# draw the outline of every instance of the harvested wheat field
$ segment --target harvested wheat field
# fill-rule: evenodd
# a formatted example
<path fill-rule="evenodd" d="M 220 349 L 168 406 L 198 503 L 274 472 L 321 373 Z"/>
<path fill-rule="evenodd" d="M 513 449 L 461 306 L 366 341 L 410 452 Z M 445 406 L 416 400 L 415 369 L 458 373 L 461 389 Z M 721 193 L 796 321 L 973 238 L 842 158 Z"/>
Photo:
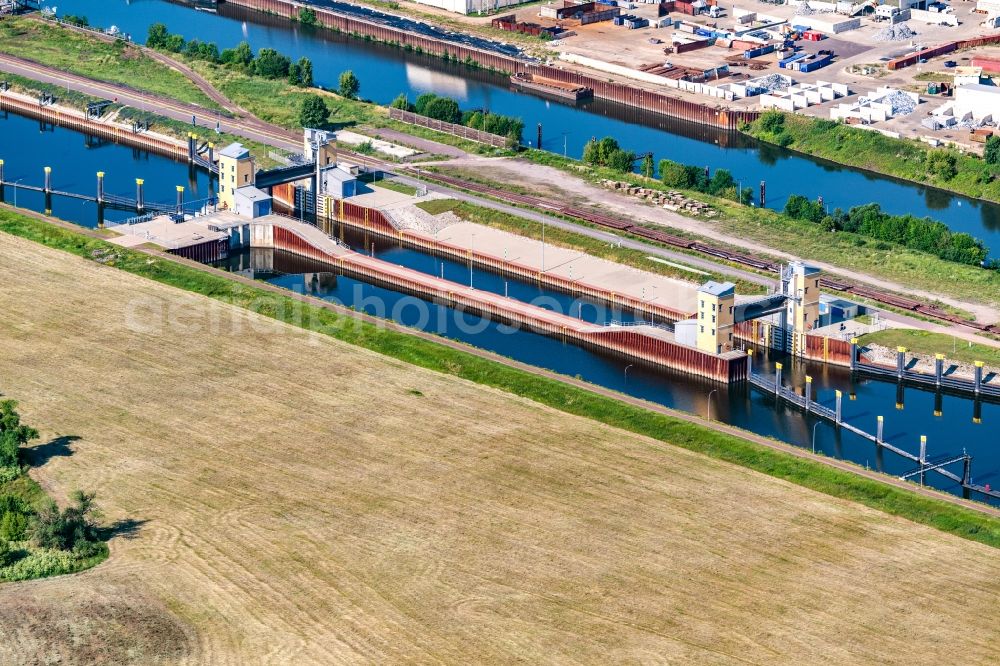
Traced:
<path fill-rule="evenodd" d="M 20 400 L 26 420 L 43 430 L 43 442 L 58 435 L 81 437 L 32 472 L 58 498 L 78 487 L 96 490 L 107 521 L 137 520 L 133 533 L 112 539 L 110 560 L 80 575 L 0 586 L 0 662 L 253 663 L 436 662 L 925 663 L 994 661 L 1000 641 L 1000 552 L 740 468 L 288 327 L 0 233 L 0 391 Z"/>

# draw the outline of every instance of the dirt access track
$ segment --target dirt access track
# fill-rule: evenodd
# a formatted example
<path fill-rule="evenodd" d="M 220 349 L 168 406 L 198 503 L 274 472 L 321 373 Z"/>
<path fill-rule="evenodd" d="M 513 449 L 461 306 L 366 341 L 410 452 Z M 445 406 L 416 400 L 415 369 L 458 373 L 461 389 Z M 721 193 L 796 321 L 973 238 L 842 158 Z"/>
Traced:
<path fill-rule="evenodd" d="M 454 378 L 421 369 L 6 235 L 0 235 L 0 268 L 5 316 L 0 322 L 2 392 L 21 401 L 26 420 L 43 429 L 43 442 L 58 435 L 81 437 L 32 473 L 59 499 L 78 487 L 96 490 L 108 521 L 135 520 L 134 535 L 114 539 L 109 561 L 81 575 L 0 586 L 0 662 L 7 663 L 331 663 L 343 661 L 539 662 L 543 661 L 824 662 L 938 663 L 959 652 L 971 663 L 989 661 L 1000 638 L 1000 561 L 996 550 L 746 470 Z"/>

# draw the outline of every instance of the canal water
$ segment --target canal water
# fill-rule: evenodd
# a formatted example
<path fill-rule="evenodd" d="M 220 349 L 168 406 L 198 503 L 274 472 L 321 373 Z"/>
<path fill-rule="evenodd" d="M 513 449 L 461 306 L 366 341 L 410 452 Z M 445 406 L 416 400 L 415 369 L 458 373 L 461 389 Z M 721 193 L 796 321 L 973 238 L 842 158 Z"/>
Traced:
<path fill-rule="evenodd" d="M 216 42 L 223 49 L 246 39 L 255 51 L 264 47 L 275 48 L 294 58 L 305 56 L 313 60 L 317 84 L 336 89 L 340 72 L 351 68 L 361 80 L 361 96 L 385 105 L 403 91 L 413 99 L 422 92 L 433 92 L 457 98 L 464 108 L 480 108 L 521 117 L 526 123 L 525 139 L 534 141 L 536 123 L 543 124 L 543 148 L 579 157 L 588 138 L 611 135 L 627 148 L 686 163 L 730 169 L 745 186 L 756 187 L 760 180 L 767 180 L 768 206 L 781 207 L 789 195 L 822 196 L 831 207 L 847 207 L 877 201 L 889 212 L 930 216 L 983 239 L 995 255 L 1000 256 L 1000 205 L 968 199 L 938 190 L 798 155 L 774 146 L 761 145 L 752 140 L 602 101 L 575 106 L 511 90 L 505 77 L 394 48 L 292 23 L 280 18 L 220 3 L 218 13 L 206 12 L 165 0 L 45 0 L 44 6 L 57 6 L 60 14 L 86 15 L 93 26 L 116 27 L 143 42 L 150 24 L 160 21 L 185 38 Z"/>
<path fill-rule="evenodd" d="M 328 266 L 279 251 L 253 250 L 235 255 L 219 266 L 301 293 L 306 293 L 519 360 L 680 410 L 711 417 L 766 436 L 815 450 L 898 476 L 913 471 L 913 464 L 851 433 L 833 428 L 828 422 L 813 419 L 747 386 L 727 387 L 687 375 L 597 352 L 542 335 L 335 273 Z M 977 403 L 964 398 L 940 395 L 913 388 L 899 389 L 895 384 L 853 377 L 848 370 L 817 363 L 808 363 L 775 353 L 755 356 L 755 370 L 772 375 L 776 361 L 784 361 L 785 386 L 804 387 L 806 374 L 812 376 L 816 401 L 832 408 L 836 390 L 842 390 L 844 420 L 874 433 L 878 415 L 885 417 L 885 441 L 917 454 L 921 434 L 928 437 L 928 459 L 969 452 L 973 457 L 974 482 L 1000 485 L 1000 453 L 990 432 L 995 432 L 1000 418 L 1000 405 Z M 952 492 L 961 493 L 957 485 L 935 474 L 927 474 L 927 484 Z M 479 271 L 483 288 L 504 278 Z M 952 469 L 961 474 L 960 464 Z"/>
<path fill-rule="evenodd" d="M 333 276 L 324 265 L 302 268 L 301 261 L 278 252 L 272 259 L 279 274 L 267 274 L 267 280 L 287 288 L 311 293 L 489 350 L 675 408 L 701 414 L 801 446 L 815 446 L 818 450 L 898 475 L 910 471 L 910 463 L 889 453 L 880 454 L 870 442 L 805 417 L 746 387 L 727 388 L 688 376 L 605 355 L 528 331 L 523 331 L 344 276 Z M 786 384 L 801 387 L 806 373 L 813 375 L 818 402 L 832 405 L 835 388 L 854 398 L 844 402 L 844 418 L 864 429 L 874 430 L 877 415 L 884 415 L 886 441 L 915 453 L 921 435 L 928 435 L 930 456 L 961 453 L 964 448 L 974 456 L 973 470 L 976 482 L 1000 485 L 1000 455 L 994 434 L 1000 419 L 1000 406 L 910 389 L 900 394 L 894 384 L 871 380 L 858 380 L 842 369 L 786 360 Z M 52 166 L 54 188 L 84 193 L 93 190 L 95 171 L 105 170 L 107 192 L 132 195 L 135 177 L 145 178 L 149 201 L 172 201 L 175 184 L 185 184 L 196 198 L 208 196 L 208 177 L 202 172 L 192 173 L 186 164 L 115 144 L 95 144 L 76 132 L 13 115 L 0 119 L 0 133 L 8 180 L 40 184 L 43 166 Z M 473 267 L 473 285 L 556 310 L 594 322 L 630 321 L 629 313 L 607 313 L 594 303 L 580 304 L 567 295 Z M 468 285 L 469 266 L 375 240 L 377 256 L 438 275 L 443 264 L 446 278 Z M 53 214 L 91 227 L 96 223 L 95 205 L 54 197 Z M 17 205 L 42 211 L 45 202 L 39 193 L 19 193 Z M 250 252 L 233 257 L 228 266 L 234 270 L 253 270 Z M 930 474 L 929 483 L 955 493 L 956 488 L 938 475 Z M 756 369 L 772 373 L 775 358 L 756 358 Z M 345 237 L 362 251 L 366 246 L 364 237 Z M 129 213 L 108 210 L 109 219 L 128 217 Z M 326 273 L 321 281 L 306 273 Z M 14 203 L 10 187 L 7 200 Z"/>
<path fill-rule="evenodd" d="M 4 160 L 4 177 L 7 182 L 36 186 L 44 185 L 44 166 L 52 167 L 52 189 L 96 196 L 96 172 L 105 171 L 105 193 L 134 198 L 136 195 L 135 178 L 144 178 L 144 195 L 147 202 L 175 203 L 177 185 L 185 186 L 185 199 L 190 202 L 208 197 L 210 192 L 208 173 L 201 169 L 190 169 L 188 163 L 84 135 L 75 131 L 21 116 L 0 112 L 0 159 Z M 52 215 L 89 227 L 97 227 L 99 210 L 94 202 L 62 197 L 51 197 Z M 45 197 L 43 193 L 6 186 L 5 190 L 6 202 L 41 212 L 45 210 Z M 121 221 L 136 215 L 133 211 L 119 211 L 105 208 L 104 219 L 112 221 Z"/>
<path fill-rule="evenodd" d="M 538 282 L 514 276 L 504 275 L 480 268 L 467 262 L 404 246 L 385 237 L 333 223 L 323 229 L 339 238 L 356 251 L 376 257 L 385 261 L 460 284 L 507 297 L 600 325 L 619 323 L 629 324 L 638 322 L 660 324 L 665 322 L 618 307 L 613 308 L 601 301 L 586 297 L 575 296 L 558 290 L 541 286 Z"/>

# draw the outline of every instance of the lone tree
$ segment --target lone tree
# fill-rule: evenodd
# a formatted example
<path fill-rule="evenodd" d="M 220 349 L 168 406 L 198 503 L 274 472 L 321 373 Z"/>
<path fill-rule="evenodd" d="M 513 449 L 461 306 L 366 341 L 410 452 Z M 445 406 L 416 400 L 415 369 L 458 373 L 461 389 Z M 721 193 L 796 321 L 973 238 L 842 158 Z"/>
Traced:
<path fill-rule="evenodd" d="M 12 400 L 2 400 L 0 404 L 0 467 L 16 467 L 19 462 L 19 453 L 20 447 L 29 441 L 38 437 L 38 432 L 34 428 L 21 424 L 19 415 L 17 411 L 17 402 Z"/>
<path fill-rule="evenodd" d="M 302 126 L 308 128 L 320 128 L 324 126 L 329 122 L 330 112 L 323 98 L 318 95 L 310 94 L 304 100 L 300 109 L 299 117 L 299 121 Z"/>
<path fill-rule="evenodd" d="M 313 75 L 313 66 L 311 60 L 306 57 L 301 57 L 297 63 L 299 75 L 299 85 L 306 87 L 312 87 L 314 82 Z"/>
<path fill-rule="evenodd" d="M 61 512 L 51 500 L 40 509 L 33 536 L 37 544 L 44 548 L 63 550 L 72 550 L 83 556 L 95 555 L 100 543 L 99 522 L 101 515 L 94 502 L 95 493 L 86 493 L 78 489 L 70 495 L 71 504 Z"/>
<path fill-rule="evenodd" d="M 351 69 L 341 73 L 339 77 L 339 94 L 345 98 L 354 99 L 360 89 L 360 82 Z"/>
<path fill-rule="evenodd" d="M 641 164 L 641 173 L 647 178 L 652 178 L 654 173 L 654 161 L 652 153 L 646 153 Z"/>

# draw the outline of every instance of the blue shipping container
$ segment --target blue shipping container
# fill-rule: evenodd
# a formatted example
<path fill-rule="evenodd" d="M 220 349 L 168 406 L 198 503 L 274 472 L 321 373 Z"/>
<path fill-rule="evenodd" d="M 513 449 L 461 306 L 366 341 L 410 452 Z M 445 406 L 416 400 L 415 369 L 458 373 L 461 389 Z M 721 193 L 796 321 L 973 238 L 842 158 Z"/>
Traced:
<path fill-rule="evenodd" d="M 801 66 L 800 71 L 805 72 L 811 72 L 826 66 L 832 61 L 832 56 L 828 55 L 804 64 Z"/>

